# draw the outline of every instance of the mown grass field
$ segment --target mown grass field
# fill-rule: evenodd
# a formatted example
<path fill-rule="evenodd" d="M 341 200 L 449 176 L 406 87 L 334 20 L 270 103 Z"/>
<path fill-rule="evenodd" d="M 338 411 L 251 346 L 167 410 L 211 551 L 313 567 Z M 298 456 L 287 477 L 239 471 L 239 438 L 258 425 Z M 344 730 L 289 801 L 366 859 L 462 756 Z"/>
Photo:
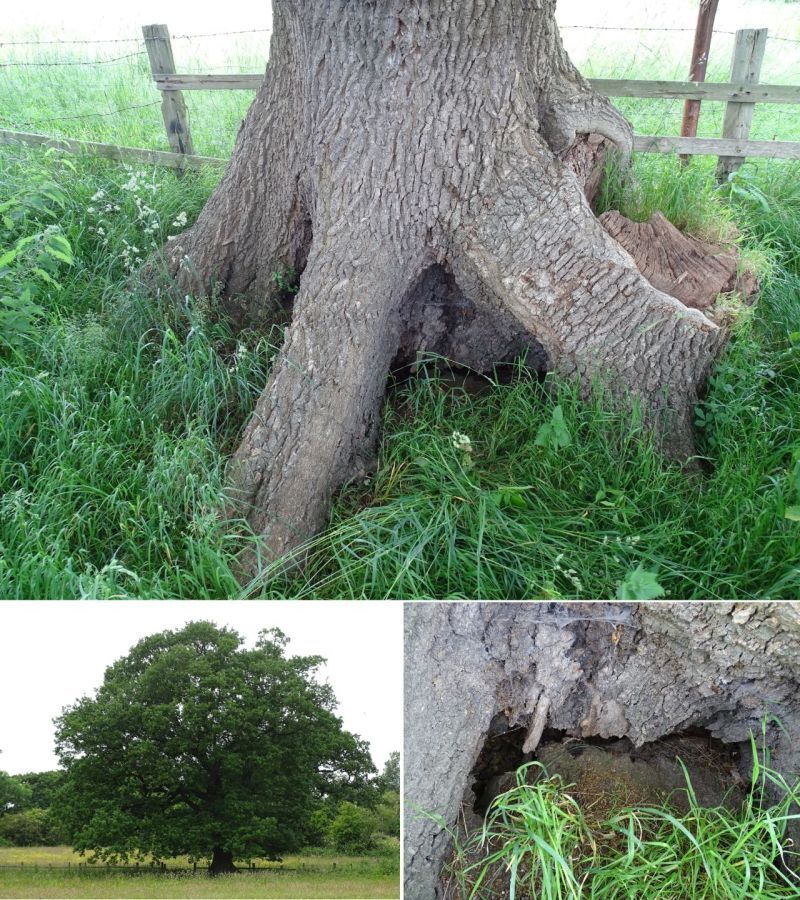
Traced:
<path fill-rule="evenodd" d="M 12 598 L 163 597 L 542 598 L 641 598 L 635 571 L 649 572 L 668 598 L 786 598 L 800 595 L 800 302 L 800 165 L 751 160 L 737 179 L 735 193 L 716 189 L 713 158 L 699 158 L 683 169 L 674 158 L 638 155 L 632 180 L 607 179 L 601 205 L 642 219 L 658 208 L 682 228 L 707 237 L 738 228 L 742 250 L 759 271 L 763 289 L 757 308 L 738 317 L 734 336 L 697 411 L 699 446 L 708 474 L 693 481 L 662 460 L 634 418 L 615 413 L 600 393 L 593 403 L 580 402 L 573 385 L 552 380 L 545 388 L 525 376 L 477 395 L 447 388 L 434 373 L 400 386 L 387 406 L 379 469 L 369 483 L 344 491 L 302 574 L 287 577 L 276 568 L 243 587 L 232 574 L 237 552 L 254 539 L 243 524 L 224 525 L 219 516 L 226 461 L 266 380 L 279 334 L 232 333 L 210 302 L 190 299 L 168 305 L 138 290 L 130 272 L 143 257 L 196 217 L 220 174 L 213 168 L 178 179 L 172 173 L 23 148 L 1 147 L 0 200 L 24 210 L 3 233 L 3 248 L 51 228 L 69 240 L 75 260 L 58 268 L 58 288 L 46 286 L 33 332 L 15 347 L 3 347 L 0 366 L 0 596 Z M 160 113 L 144 59 L 133 44 L 104 47 L 94 66 L 10 66 L 0 70 L 0 125 L 161 149 L 165 146 Z M 626 52 L 617 34 L 564 32 L 587 75 L 683 78 L 690 35 L 635 33 Z M 227 155 L 250 94 L 190 92 L 187 96 L 197 153 Z M 792 4 L 752 3 L 753 20 L 788 40 L 768 45 L 763 80 L 800 84 L 800 9 Z M 680 102 L 620 101 L 639 133 L 677 133 Z M 800 139 L 792 109 L 766 104 L 757 108 L 752 137 Z M 3 60 L 26 63 L 85 60 L 93 46 L 3 47 Z M 222 57 L 230 70 L 259 71 L 265 37 L 227 39 Z M 560 407 L 569 442 L 555 452 L 535 445 L 537 435 Z M 202 47 L 192 41 L 193 55 L 175 48 L 181 70 L 208 70 Z M 724 78 L 732 37 L 720 35 L 709 76 Z M 718 135 L 723 106 L 704 103 L 700 133 Z M 470 436 L 470 463 L 451 443 L 454 430 Z M 125 114 L 69 118 L 126 107 Z M 55 185 L 59 200 L 41 199 Z"/>
<path fill-rule="evenodd" d="M 91 866 L 68 869 L 63 868 L 69 861 L 74 866 L 84 861 L 68 847 L 31 847 L 27 848 L 0 848 L 0 897 L 96 897 L 191 898 L 211 897 L 240 898 L 392 898 L 399 897 L 399 874 L 396 861 L 379 857 L 352 857 L 306 854 L 288 857 L 270 871 L 248 872 L 211 879 L 202 871 L 195 874 L 181 872 L 128 874 L 105 870 L 93 870 Z M 188 860 L 178 859 L 169 862 L 168 866 L 189 866 Z M 26 868 L 5 868 L 23 863 Z"/>

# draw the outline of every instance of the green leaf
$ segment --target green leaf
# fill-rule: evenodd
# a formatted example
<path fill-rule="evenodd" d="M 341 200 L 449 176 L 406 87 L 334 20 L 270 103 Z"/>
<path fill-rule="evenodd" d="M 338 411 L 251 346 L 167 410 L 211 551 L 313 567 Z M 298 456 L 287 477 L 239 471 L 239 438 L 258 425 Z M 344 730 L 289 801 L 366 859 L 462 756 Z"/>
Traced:
<path fill-rule="evenodd" d="M 554 450 L 564 449 L 570 446 L 572 442 L 571 436 L 564 420 L 562 405 L 557 405 L 552 412 L 550 421 L 540 426 L 534 442 L 535 446 L 539 446 Z"/>
<path fill-rule="evenodd" d="M 38 275 L 42 280 L 49 284 L 57 290 L 61 290 L 61 285 L 48 273 L 43 269 L 38 267 L 33 270 L 34 274 Z"/>
<path fill-rule="evenodd" d="M 785 508 L 784 515 L 785 518 L 791 521 L 800 521 L 800 505 L 793 505 Z"/>
<path fill-rule="evenodd" d="M 645 570 L 641 563 L 635 570 L 629 572 L 618 588 L 616 598 L 618 600 L 649 600 L 664 596 L 666 592 L 657 580 L 655 573 Z"/>
<path fill-rule="evenodd" d="M 69 242 L 61 234 L 50 234 L 44 247 L 44 251 L 53 257 L 71 266 L 74 261 L 74 256 Z"/>

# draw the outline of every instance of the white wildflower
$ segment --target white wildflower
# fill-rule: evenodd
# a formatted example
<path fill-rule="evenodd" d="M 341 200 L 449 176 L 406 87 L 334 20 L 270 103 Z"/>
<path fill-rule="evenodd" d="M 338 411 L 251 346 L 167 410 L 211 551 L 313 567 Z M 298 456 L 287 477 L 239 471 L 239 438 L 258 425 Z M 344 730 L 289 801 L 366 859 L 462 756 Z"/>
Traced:
<path fill-rule="evenodd" d="M 451 435 L 452 446 L 457 450 L 467 453 L 472 453 L 473 449 L 470 438 L 465 434 L 455 431 Z"/>

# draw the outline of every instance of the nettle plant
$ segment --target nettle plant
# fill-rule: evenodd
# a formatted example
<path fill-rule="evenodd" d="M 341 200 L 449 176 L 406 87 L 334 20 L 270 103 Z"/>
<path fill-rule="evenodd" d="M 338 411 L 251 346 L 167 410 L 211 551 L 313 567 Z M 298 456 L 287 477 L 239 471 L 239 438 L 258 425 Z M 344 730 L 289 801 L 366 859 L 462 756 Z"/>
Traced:
<path fill-rule="evenodd" d="M 2 240 L 0 244 L 0 349 L 16 348 L 35 332 L 38 319 L 46 312 L 42 305 L 50 293 L 61 290 L 60 277 L 64 268 L 73 265 L 74 259 L 71 245 L 54 219 L 66 208 L 67 198 L 60 186 L 50 179 L 43 175 L 29 179 L 26 185 L 0 204 L 0 221 L 2 225 Z M 65 160 L 64 164 L 75 171 L 70 162 Z"/>

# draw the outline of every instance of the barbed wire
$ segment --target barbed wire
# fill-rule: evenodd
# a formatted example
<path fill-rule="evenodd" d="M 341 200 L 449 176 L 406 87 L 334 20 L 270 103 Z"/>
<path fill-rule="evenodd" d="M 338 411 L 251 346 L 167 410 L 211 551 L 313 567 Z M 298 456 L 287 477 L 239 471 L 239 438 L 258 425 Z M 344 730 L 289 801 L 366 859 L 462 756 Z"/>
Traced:
<path fill-rule="evenodd" d="M 67 44 L 95 44 L 118 43 L 143 43 L 143 39 L 139 37 L 103 39 L 81 39 L 47 40 L 5 41 L 0 41 L 0 47 L 7 46 L 33 46 Z M 242 30 L 206 33 L 170 35 L 171 40 L 188 39 L 256 33 L 273 33 L 271 28 L 243 29 Z"/>
<path fill-rule="evenodd" d="M 0 68 L 19 67 L 43 67 L 66 66 L 91 66 L 112 64 L 136 57 L 144 56 L 146 51 L 142 50 L 136 52 L 105 60 L 58 61 L 42 62 L 28 62 L 18 61 L 6 63 L 0 63 Z"/>
<path fill-rule="evenodd" d="M 94 44 L 143 42 L 142 38 L 135 38 L 99 39 L 75 39 L 53 40 L 6 41 L 0 41 L 0 47 L 5 46 L 32 46 L 47 45 L 70 44 Z"/>
<path fill-rule="evenodd" d="M 53 122 L 112 116 L 117 115 L 132 110 L 141 109 L 160 105 L 161 101 L 157 100 L 143 104 L 138 104 L 116 109 L 106 112 L 81 114 L 79 115 L 52 117 L 25 122 L 7 121 L 5 125 L 14 125 L 18 127 L 32 127 L 40 124 Z"/>
<path fill-rule="evenodd" d="M 272 28 L 262 28 L 258 29 L 251 29 L 232 31 L 210 33 L 177 35 L 171 36 L 171 40 L 202 38 L 208 37 L 225 36 L 245 34 L 266 33 L 272 33 Z"/>
<path fill-rule="evenodd" d="M 653 28 L 645 26 L 608 26 L 573 24 L 560 24 L 558 29 L 576 29 L 596 31 L 627 31 L 653 33 L 694 33 L 696 29 L 691 27 L 681 27 Z M 800 39 L 795 39 L 769 34 L 767 39 L 800 44 Z M 736 31 L 721 29 L 713 29 L 713 34 L 722 34 L 732 36 L 736 35 Z"/>
<path fill-rule="evenodd" d="M 145 55 L 146 51 L 142 49 L 131 53 L 105 60 L 89 60 L 38 62 L 17 61 L 0 64 L 0 68 L 23 67 L 78 66 L 108 65 Z M 574 30 L 652 33 L 692 33 L 696 29 L 688 27 L 649 28 L 645 26 L 615 26 L 565 23 L 558 26 L 564 30 Z M 115 39 L 81 39 L 34 41 L 10 41 L 0 42 L 0 46 L 29 46 L 69 44 L 97 44 L 134 42 L 142 44 L 142 38 L 119 38 Z M 171 40 L 189 40 L 214 37 L 248 34 L 272 34 L 272 28 L 258 28 L 218 32 L 170 35 Z M 768 39 L 794 44 L 800 44 L 800 40 L 771 34 Z M 736 31 L 721 29 L 714 29 L 713 33 L 734 36 Z"/>

